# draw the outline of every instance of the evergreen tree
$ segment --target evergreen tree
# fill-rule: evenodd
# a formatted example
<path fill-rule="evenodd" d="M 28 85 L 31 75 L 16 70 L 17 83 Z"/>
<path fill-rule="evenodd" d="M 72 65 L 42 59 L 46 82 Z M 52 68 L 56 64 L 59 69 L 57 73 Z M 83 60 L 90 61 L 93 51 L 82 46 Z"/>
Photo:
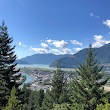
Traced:
<path fill-rule="evenodd" d="M 11 91 L 11 93 L 7 104 L 5 108 L 1 109 L 4 110 L 21 110 L 22 106 L 21 107 L 20 101 L 16 95 L 16 91 L 17 92 L 15 87 L 13 87 Z"/>
<path fill-rule="evenodd" d="M 26 110 L 39 110 L 39 91 L 31 91 L 29 97 L 28 105 L 28 109 Z"/>
<path fill-rule="evenodd" d="M 28 110 L 28 106 L 29 98 L 31 91 L 31 90 L 26 88 L 28 87 L 24 84 L 22 89 L 24 92 L 24 97 L 25 103 L 23 105 L 23 110 Z"/>
<path fill-rule="evenodd" d="M 14 62 L 16 59 L 16 55 L 14 54 L 14 50 L 15 46 L 13 47 L 12 48 L 11 44 L 13 40 L 12 37 L 9 37 L 7 29 L 7 26 L 6 28 L 4 21 L 0 27 L 0 81 L 1 79 L 3 84 L 7 89 L 8 87 L 9 91 L 8 95 L 10 95 L 10 93 L 12 89 L 13 86 L 15 86 L 18 92 L 19 96 L 19 98 L 22 98 L 22 95 L 20 95 L 21 93 L 19 89 L 18 88 L 20 84 L 21 86 L 22 82 L 19 82 L 19 78 L 21 77 L 21 74 L 18 74 L 16 73 L 20 71 L 15 69 L 17 68 L 15 68 L 17 64 L 14 64 Z M 5 99 L 2 106 L 5 106 L 7 102 L 7 99 Z M 7 95 L 8 94 L 3 94 L 3 95 Z"/>
<path fill-rule="evenodd" d="M 7 91 L 9 91 L 3 84 L 1 79 L 0 81 L 0 110 L 1 110 L 6 99 L 7 98 L 9 98 L 7 96 L 9 92 Z M 7 94 L 7 95 L 6 96 L 6 94 Z"/>
<path fill-rule="evenodd" d="M 53 104 L 55 104 L 55 98 L 53 94 L 49 89 L 48 92 L 47 90 L 42 104 L 42 109 L 45 110 L 51 110 L 53 108 Z"/>
<path fill-rule="evenodd" d="M 39 91 L 38 100 L 39 107 L 42 107 L 42 103 L 44 98 L 44 90 L 40 89 Z"/>
<path fill-rule="evenodd" d="M 99 64 L 95 58 L 94 50 L 93 49 L 90 44 L 89 50 L 88 48 L 87 53 L 87 55 L 85 63 L 81 64 L 78 68 L 79 69 L 76 69 L 78 76 L 77 76 L 73 78 L 72 89 L 72 95 L 71 93 L 72 97 L 71 96 L 73 104 L 74 105 L 72 105 L 74 109 L 75 110 L 94 110 L 96 108 L 97 104 L 99 104 L 103 102 L 103 100 L 102 100 L 105 95 L 104 93 L 103 86 L 105 85 L 109 78 L 105 79 L 103 79 L 103 77 L 104 73 L 102 71 L 103 67 L 100 67 Z"/>
<path fill-rule="evenodd" d="M 110 110 L 110 104 L 107 100 L 106 98 L 104 101 L 105 104 L 101 104 L 97 105 L 97 106 L 96 110 Z"/>
<path fill-rule="evenodd" d="M 47 93 L 45 95 L 43 103 L 43 110 L 48 110 L 52 109 L 54 104 L 60 104 L 67 101 L 68 97 L 67 96 L 67 86 L 66 88 L 67 84 L 66 86 L 66 80 L 64 80 L 64 72 L 60 69 L 62 68 L 57 68 L 57 69 L 54 73 L 54 74 L 52 82 L 52 90 L 51 91 L 47 91 Z"/>
<path fill-rule="evenodd" d="M 27 109 L 28 110 L 41 110 L 42 108 L 42 104 L 44 97 L 44 90 L 41 90 L 37 91 L 31 91 L 29 95 L 29 98 L 27 106 L 28 104 Z"/>
<path fill-rule="evenodd" d="M 63 104 L 57 104 L 53 107 L 54 108 L 50 110 L 72 110 L 68 107 L 70 106 L 66 103 L 61 103 Z"/>
<path fill-rule="evenodd" d="M 54 95 L 55 99 L 54 101 L 56 102 L 54 103 L 57 103 L 59 102 L 59 99 L 62 93 L 63 93 L 64 85 L 64 73 L 61 69 L 61 68 L 58 67 L 54 74 L 52 82 L 52 88 L 53 86 L 52 91 Z"/>

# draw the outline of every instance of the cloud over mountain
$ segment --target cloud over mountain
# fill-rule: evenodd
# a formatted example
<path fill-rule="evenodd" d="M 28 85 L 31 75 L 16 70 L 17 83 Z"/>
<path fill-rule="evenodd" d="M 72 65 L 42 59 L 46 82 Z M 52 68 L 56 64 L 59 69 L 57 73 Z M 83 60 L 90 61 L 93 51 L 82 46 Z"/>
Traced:
<path fill-rule="evenodd" d="M 68 43 L 66 41 L 62 40 L 53 40 L 50 39 L 46 40 L 47 43 L 56 47 L 57 48 L 63 49 L 63 48 L 67 47 Z"/>
<path fill-rule="evenodd" d="M 94 39 L 95 41 L 92 45 L 92 47 L 97 48 L 109 43 L 110 43 L 110 40 L 105 40 L 103 36 L 101 35 L 94 35 Z"/>
<path fill-rule="evenodd" d="M 46 49 L 42 48 L 35 48 L 31 47 L 30 50 L 33 50 L 37 53 L 45 54 L 50 52 Z"/>
<path fill-rule="evenodd" d="M 72 44 L 82 46 L 82 43 L 75 40 L 70 40 L 70 41 Z"/>
<path fill-rule="evenodd" d="M 49 48 L 48 44 L 44 43 L 39 44 L 42 46 L 40 47 L 44 47 L 42 48 L 49 50 Z"/>
<path fill-rule="evenodd" d="M 76 52 L 77 52 L 83 49 L 81 48 L 75 48 Z"/>

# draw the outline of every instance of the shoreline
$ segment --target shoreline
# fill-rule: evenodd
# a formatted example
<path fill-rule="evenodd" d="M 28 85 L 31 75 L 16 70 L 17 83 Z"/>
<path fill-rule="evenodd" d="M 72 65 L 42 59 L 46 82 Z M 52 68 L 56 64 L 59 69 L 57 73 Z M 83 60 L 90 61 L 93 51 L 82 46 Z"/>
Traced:
<path fill-rule="evenodd" d="M 26 81 L 22 84 L 30 83 L 33 87 L 32 89 L 37 89 L 37 88 L 39 81 L 37 80 L 41 80 L 41 82 L 45 83 L 45 80 L 50 80 L 51 82 L 53 72 L 58 68 L 50 69 L 51 68 L 38 67 L 34 67 L 36 66 L 32 67 L 28 67 L 24 66 L 25 67 L 19 67 L 21 73 L 23 73 L 25 75 L 30 75 L 26 77 L 26 80 L 28 79 L 32 79 L 27 81 Z M 67 74 L 70 73 L 74 73 L 75 71 L 75 69 L 72 69 L 68 68 L 64 69 L 60 68 L 66 72 L 67 70 Z M 104 90 L 108 92 L 110 91 L 110 81 L 108 81 L 108 84 L 104 86 Z M 110 76 L 110 71 L 105 71 L 105 76 L 106 74 L 105 78 L 106 77 Z M 47 79 L 44 78 L 48 77 L 47 78 Z"/>

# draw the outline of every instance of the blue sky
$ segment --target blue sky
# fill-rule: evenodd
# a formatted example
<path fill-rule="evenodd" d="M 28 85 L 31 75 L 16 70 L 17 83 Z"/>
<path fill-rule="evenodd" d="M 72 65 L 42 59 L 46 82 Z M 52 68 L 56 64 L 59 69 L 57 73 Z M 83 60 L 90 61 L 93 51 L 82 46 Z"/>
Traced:
<path fill-rule="evenodd" d="M 93 47 L 97 48 L 109 43 L 110 43 L 110 8 L 109 3 L 110 5 L 110 0 L 56 0 L 0 0 L 0 24 L 4 20 L 7 26 L 8 26 L 8 30 L 10 37 L 13 37 L 13 41 L 14 40 L 12 45 L 16 45 L 15 51 L 19 59 L 20 58 L 31 55 L 33 54 L 40 53 L 44 53 L 65 54 L 71 54 L 75 53 L 80 50 L 87 47 L 91 43 Z"/>

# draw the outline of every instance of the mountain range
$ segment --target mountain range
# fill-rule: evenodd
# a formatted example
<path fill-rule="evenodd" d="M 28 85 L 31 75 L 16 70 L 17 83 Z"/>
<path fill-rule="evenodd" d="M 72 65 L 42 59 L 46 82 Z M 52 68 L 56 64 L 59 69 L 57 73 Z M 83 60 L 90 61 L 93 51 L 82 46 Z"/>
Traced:
<path fill-rule="evenodd" d="M 84 62 L 85 62 L 85 60 L 87 49 L 84 49 L 80 51 L 75 54 L 61 58 L 57 60 L 50 65 L 50 67 L 54 67 L 58 64 L 61 66 L 59 67 L 66 68 L 72 68 L 76 67 L 80 64 Z M 96 53 L 96 59 L 101 63 L 99 64 L 105 65 L 106 64 L 110 64 L 110 43 L 108 44 L 107 44 L 99 48 L 94 48 L 94 52 Z"/>
<path fill-rule="evenodd" d="M 65 68 L 74 68 L 78 66 L 80 64 L 84 62 L 85 62 L 86 52 L 87 52 L 87 48 L 84 49 L 72 55 L 67 54 L 63 55 L 47 54 L 35 54 L 31 56 L 28 56 L 17 60 L 15 61 L 19 64 L 47 64 L 51 66 L 49 67 L 56 67 L 56 65 L 60 65 L 60 67 Z M 96 58 L 100 63 L 100 64 L 104 65 L 106 64 L 110 64 L 110 43 L 108 44 L 107 44 L 99 48 L 94 48 L 94 50 L 96 54 Z"/>
<path fill-rule="evenodd" d="M 15 63 L 22 64 L 48 64 L 49 65 L 53 62 L 63 57 L 69 56 L 67 55 L 69 54 L 62 55 L 48 54 L 35 54 L 30 56 L 29 56 L 19 59 L 16 60 Z"/>

